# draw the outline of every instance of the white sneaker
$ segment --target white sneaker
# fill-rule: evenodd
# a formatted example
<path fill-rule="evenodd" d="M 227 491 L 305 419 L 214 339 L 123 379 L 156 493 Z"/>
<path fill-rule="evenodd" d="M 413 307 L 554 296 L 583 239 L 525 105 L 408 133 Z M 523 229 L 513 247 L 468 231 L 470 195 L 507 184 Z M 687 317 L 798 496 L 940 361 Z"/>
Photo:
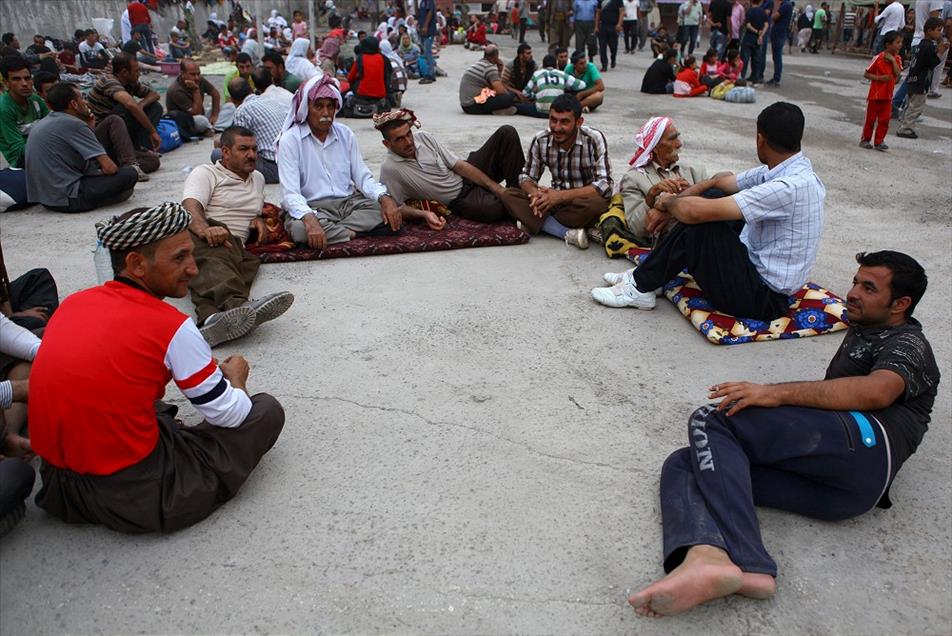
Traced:
<path fill-rule="evenodd" d="M 603 305 L 616 308 L 627 307 L 633 307 L 645 310 L 652 310 L 656 304 L 656 295 L 652 292 L 641 292 L 634 285 L 627 282 L 623 282 L 608 288 L 594 288 L 591 293 L 594 300 Z"/>
<path fill-rule="evenodd" d="M 610 285 L 615 285 L 624 281 L 625 274 L 633 274 L 635 267 L 630 269 L 623 272 L 616 273 L 614 272 L 606 272 L 603 276 L 603 280 Z"/>
<path fill-rule="evenodd" d="M 567 230 L 564 236 L 565 243 L 568 245 L 572 245 L 581 249 L 587 249 L 589 246 L 589 242 L 588 237 L 584 228 L 580 228 L 578 229 L 571 229 Z"/>

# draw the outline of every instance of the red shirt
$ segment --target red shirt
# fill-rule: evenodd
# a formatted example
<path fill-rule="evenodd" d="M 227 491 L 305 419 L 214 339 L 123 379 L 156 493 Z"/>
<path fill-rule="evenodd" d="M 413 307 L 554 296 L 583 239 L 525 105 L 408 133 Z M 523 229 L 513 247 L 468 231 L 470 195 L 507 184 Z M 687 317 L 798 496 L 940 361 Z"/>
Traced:
<path fill-rule="evenodd" d="M 164 396 L 166 384 L 172 380 L 211 424 L 229 427 L 239 425 L 250 409 L 250 401 L 244 393 L 231 387 L 212 358 L 210 350 L 191 319 L 171 305 L 138 288 L 112 280 L 102 286 L 84 290 L 68 297 L 50 320 L 31 371 L 29 411 L 30 435 L 33 450 L 50 464 L 82 474 L 108 475 L 137 463 L 153 452 L 159 436 L 154 403 Z"/>
<path fill-rule="evenodd" d="M 887 75 L 891 78 L 887 81 L 871 81 L 867 99 L 870 100 L 891 100 L 897 78 L 894 74 L 892 63 L 885 59 L 884 52 L 875 56 L 865 71 L 875 75 Z M 900 69 L 902 69 L 902 63 L 899 57 L 895 56 Z"/>
<path fill-rule="evenodd" d="M 127 9 L 129 13 L 129 19 L 132 26 L 136 26 L 142 24 L 150 24 L 151 20 L 148 8 L 145 4 L 135 1 L 128 4 Z"/>
<path fill-rule="evenodd" d="M 388 92 L 385 79 L 385 57 L 379 53 L 374 54 L 362 54 L 359 58 L 363 67 L 363 71 L 360 78 L 357 77 L 358 67 L 356 61 L 351 67 L 348 79 L 352 86 L 359 78 L 359 84 L 356 91 L 357 95 L 378 99 L 386 98 Z"/>

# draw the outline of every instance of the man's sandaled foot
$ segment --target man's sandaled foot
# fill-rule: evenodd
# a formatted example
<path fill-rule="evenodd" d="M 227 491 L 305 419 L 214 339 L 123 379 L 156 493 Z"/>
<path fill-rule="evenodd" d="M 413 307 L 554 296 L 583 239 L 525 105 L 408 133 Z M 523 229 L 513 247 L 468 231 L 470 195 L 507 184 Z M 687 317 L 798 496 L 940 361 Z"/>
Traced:
<path fill-rule="evenodd" d="M 701 545 L 690 548 L 683 562 L 665 577 L 630 597 L 628 602 L 634 607 L 636 615 L 651 617 L 672 616 L 686 611 L 698 605 L 736 593 L 742 588 L 744 581 L 742 571 L 732 562 L 724 550 L 711 546 Z"/>
<path fill-rule="evenodd" d="M 743 582 L 741 588 L 737 590 L 736 594 L 742 595 L 751 598 L 762 600 L 772 598 L 776 591 L 776 581 L 774 577 L 767 574 L 743 572 Z"/>

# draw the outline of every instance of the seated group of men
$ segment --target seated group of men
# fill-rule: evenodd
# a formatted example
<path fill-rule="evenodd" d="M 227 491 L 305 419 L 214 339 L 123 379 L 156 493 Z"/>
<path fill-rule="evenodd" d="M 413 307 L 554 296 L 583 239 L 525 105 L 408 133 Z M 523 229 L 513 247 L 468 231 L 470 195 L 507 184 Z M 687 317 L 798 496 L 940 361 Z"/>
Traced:
<path fill-rule="evenodd" d="M 500 59 L 498 47 L 491 45 L 485 46 L 483 57 L 466 70 L 460 80 L 459 99 L 462 110 L 467 114 L 482 115 L 488 114 L 507 115 L 517 114 L 534 117 L 545 118 L 553 100 L 561 94 L 571 94 L 577 98 L 584 112 L 593 111 L 604 102 L 605 88 L 601 75 L 594 63 L 590 62 L 584 51 L 575 51 L 570 57 L 567 49 L 553 45 L 543 60 L 541 69 L 537 69 L 531 46 L 525 43 L 518 45 L 516 58 L 505 66 Z"/>
<path fill-rule="evenodd" d="M 285 415 L 273 397 L 247 392 L 248 365 L 239 355 L 215 362 L 209 345 L 285 312 L 294 298 L 285 292 L 251 302 L 247 294 L 259 264 L 242 245 L 251 229 L 263 234 L 263 176 L 257 172 L 257 137 L 247 128 L 231 127 L 221 136 L 222 159 L 190 173 L 181 202 L 135 210 L 97 225 L 98 239 L 110 250 L 116 280 L 67 298 L 48 324 L 40 346 L 1 322 L 0 351 L 11 338 L 22 358 L 34 358 L 28 385 L 0 383 L 0 403 L 29 400 L 30 444 L 43 460 L 37 504 L 68 522 L 100 523 L 125 532 L 172 531 L 199 521 L 233 496 L 281 431 Z M 711 386 L 712 405 L 696 410 L 689 419 L 689 447 L 673 453 L 662 469 L 661 490 L 665 577 L 629 599 L 640 615 L 671 615 L 712 599 L 736 593 L 762 599 L 774 594 L 776 566 L 762 542 L 754 505 L 767 505 L 823 519 L 845 519 L 889 503 L 888 490 L 901 464 L 915 451 L 927 428 L 940 377 L 934 356 L 913 311 L 926 289 L 926 273 L 910 256 L 889 251 L 857 255 L 859 267 L 846 301 L 851 327 L 821 382 L 768 385 L 729 381 Z M 288 231 L 295 241 L 318 249 L 365 234 L 394 231 L 406 220 L 420 220 L 439 230 L 444 219 L 406 205 L 412 199 L 438 200 L 458 214 L 483 221 L 514 217 L 529 231 L 563 232 L 577 243 L 608 205 L 613 183 L 604 134 L 584 125 L 579 100 L 566 94 L 555 99 L 549 108 L 549 128 L 533 136 L 526 159 L 515 130 L 505 125 L 464 161 L 423 130 L 411 111 L 403 109 L 374 118 L 388 151 L 378 183 L 364 163 L 352 131 L 334 119 L 343 102 L 333 79 L 310 79 L 294 96 L 276 151 Z M 711 176 L 677 166 L 678 132 L 667 118 L 653 118 L 640 130 L 624 197 L 640 200 L 631 213 L 649 234 L 661 233 L 650 257 L 639 268 L 607 277 L 613 286 L 592 291 L 603 305 L 651 308 L 656 289 L 687 266 L 715 307 L 741 315 L 768 320 L 786 312 L 789 294 L 801 286 L 814 262 L 823 216 L 824 187 L 799 149 L 805 121 L 798 107 L 778 102 L 758 116 L 756 145 L 761 167 L 739 174 L 721 173 Z M 154 402 L 171 378 L 206 419 L 197 427 L 182 427 L 172 406 Z M 199 315 L 199 325 L 160 299 L 184 296 L 190 289 Z M 546 165 L 552 173 L 551 187 L 538 183 Z"/>

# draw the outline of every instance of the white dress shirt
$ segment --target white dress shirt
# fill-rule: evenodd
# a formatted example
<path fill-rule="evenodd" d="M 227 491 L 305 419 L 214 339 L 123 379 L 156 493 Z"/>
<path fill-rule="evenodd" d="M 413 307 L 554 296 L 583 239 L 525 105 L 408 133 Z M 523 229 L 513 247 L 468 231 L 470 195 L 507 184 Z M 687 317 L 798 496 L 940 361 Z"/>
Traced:
<path fill-rule="evenodd" d="M 899 31 L 905 24 L 905 16 L 906 8 L 897 0 L 887 6 L 880 15 L 876 17 L 874 21 L 879 24 L 879 33 L 884 34 L 894 30 Z"/>
<path fill-rule="evenodd" d="M 771 169 L 761 166 L 741 173 L 735 178 L 740 191 L 733 196 L 741 211 L 746 224 L 739 238 L 748 249 L 750 261 L 756 268 L 767 285 L 776 292 L 792 294 L 804 285 L 815 262 L 824 220 L 825 187 L 814 172 L 810 161 L 800 152 Z"/>
<path fill-rule="evenodd" d="M 358 190 L 367 198 L 378 200 L 387 193 L 386 188 L 376 180 L 362 159 L 355 135 L 347 126 L 334 122 L 325 141 L 321 142 L 312 133 L 307 122 L 293 126 L 281 135 L 277 156 L 279 178 L 283 192 L 283 205 L 292 218 L 299 219 L 312 211 L 308 202 L 323 199 L 348 197 Z"/>

